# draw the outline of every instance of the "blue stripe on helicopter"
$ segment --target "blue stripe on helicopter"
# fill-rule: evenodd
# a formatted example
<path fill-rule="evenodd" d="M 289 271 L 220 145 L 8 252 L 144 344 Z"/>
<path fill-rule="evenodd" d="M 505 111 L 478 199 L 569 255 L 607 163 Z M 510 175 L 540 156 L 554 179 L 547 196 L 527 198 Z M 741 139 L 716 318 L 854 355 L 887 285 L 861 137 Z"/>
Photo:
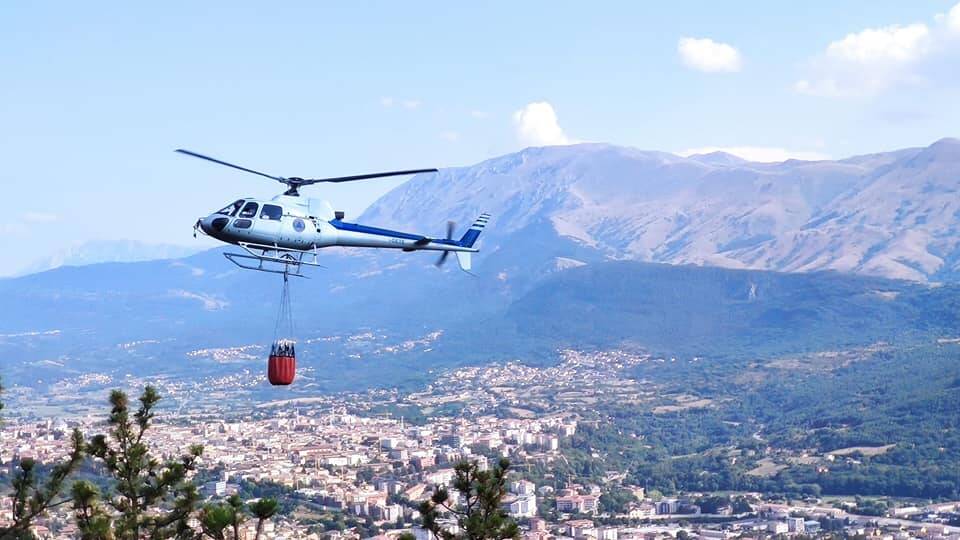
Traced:
<path fill-rule="evenodd" d="M 473 246 L 479 236 L 481 232 L 480 230 L 475 228 L 470 228 L 464 235 L 459 242 L 458 244 L 469 248 Z"/>
<path fill-rule="evenodd" d="M 349 231 L 388 237 L 418 241 L 419 240 L 428 240 L 432 243 L 450 245 L 459 245 L 456 241 L 443 239 L 430 239 L 421 235 L 407 233 L 380 228 L 345 222 L 338 220 L 332 220 L 328 222 L 339 230 Z"/>

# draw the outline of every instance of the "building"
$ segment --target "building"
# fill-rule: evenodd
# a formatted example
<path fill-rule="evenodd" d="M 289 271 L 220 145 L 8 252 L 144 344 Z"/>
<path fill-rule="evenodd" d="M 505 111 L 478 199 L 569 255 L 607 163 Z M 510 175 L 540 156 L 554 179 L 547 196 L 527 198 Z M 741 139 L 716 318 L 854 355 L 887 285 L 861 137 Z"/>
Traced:
<path fill-rule="evenodd" d="M 569 535 L 574 538 L 584 538 L 588 536 L 596 537 L 596 528 L 592 520 L 571 520 L 566 523 Z"/>
<path fill-rule="evenodd" d="M 201 494 L 206 497 L 222 497 L 238 493 L 239 488 L 236 484 L 232 484 L 225 481 L 212 481 L 204 484 L 201 488 Z"/>
<path fill-rule="evenodd" d="M 531 495 L 535 493 L 536 487 L 534 483 L 527 480 L 520 480 L 511 483 L 510 487 L 510 491 L 518 495 Z"/>
<path fill-rule="evenodd" d="M 392 450 L 398 448 L 402 442 L 399 438 L 391 437 L 385 437 L 380 440 L 380 444 L 382 448 Z"/>
<path fill-rule="evenodd" d="M 679 509 L 679 501 L 676 499 L 663 499 L 657 503 L 657 507 L 656 513 L 660 515 L 665 515 L 674 514 L 678 513 Z"/>
<path fill-rule="evenodd" d="M 597 540 L 618 540 L 618 531 L 617 527 L 608 526 L 606 527 L 601 527 L 597 529 Z"/>
<path fill-rule="evenodd" d="M 429 530 L 418 527 L 414 527 L 412 530 L 416 540 L 441 540 Z M 443 529 L 457 535 L 460 531 L 459 527 L 455 520 L 439 520 L 439 523 Z"/>
<path fill-rule="evenodd" d="M 413 458 L 412 462 L 414 466 L 421 470 L 432 467 L 436 464 L 435 456 L 431 455 L 426 456 L 421 456 Z"/>
<path fill-rule="evenodd" d="M 397 504 L 389 505 L 377 506 L 377 513 L 380 519 L 384 521 L 395 522 L 401 517 L 403 516 L 403 507 Z"/>
<path fill-rule="evenodd" d="M 556 497 L 556 508 L 558 512 L 569 513 L 588 513 L 597 511 L 598 501 L 598 497 L 593 495 L 567 495 Z"/>
<path fill-rule="evenodd" d="M 536 495 L 530 494 L 528 495 L 521 495 L 514 497 L 508 498 L 501 504 L 504 511 L 513 517 L 518 518 L 536 517 L 537 513 Z"/>
<path fill-rule="evenodd" d="M 657 509 L 655 505 L 650 503 L 645 502 L 638 504 L 632 504 L 629 508 L 627 514 L 630 519 L 644 519 L 656 515 Z"/>
<path fill-rule="evenodd" d="M 767 528 L 768 532 L 775 534 L 785 534 L 789 532 L 789 527 L 786 522 L 773 521 L 768 523 Z"/>

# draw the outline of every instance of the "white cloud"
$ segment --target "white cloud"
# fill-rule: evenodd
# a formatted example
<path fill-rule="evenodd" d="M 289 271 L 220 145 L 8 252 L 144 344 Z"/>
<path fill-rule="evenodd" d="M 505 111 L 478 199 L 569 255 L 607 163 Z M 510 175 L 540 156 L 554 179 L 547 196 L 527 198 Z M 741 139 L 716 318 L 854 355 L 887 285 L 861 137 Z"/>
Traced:
<path fill-rule="evenodd" d="M 952 7 L 945 17 L 947 27 L 950 31 L 960 33 L 960 2 Z M 938 20 L 944 16 L 938 16 Z"/>
<path fill-rule="evenodd" d="M 382 97 L 380 98 L 380 102 L 381 106 L 386 107 L 388 108 L 393 106 L 395 102 L 394 98 L 388 96 L 386 97 Z"/>
<path fill-rule="evenodd" d="M 946 14 L 936 15 L 932 26 L 922 22 L 907 24 L 895 24 L 853 32 L 829 44 L 823 52 L 810 61 L 809 76 L 794 83 L 794 90 L 804 94 L 829 97 L 862 97 L 876 95 L 896 86 L 906 84 L 927 84 L 951 70 L 954 61 L 949 54 L 943 55 L 958 43 L 951 34 L 960 33 L 960 2 Z"/>
<path fill-rule="evenodd" d="M 910 69 L 914 63 L 929 53 L 932 43 L 931 31 L 924 23 L 917 23 L 906 26 L 896 25 L 879 28 L 872 28 L 849 34 L 843 38 L 829 44 L 824 53 L 813 61 L 815 77 L 795 82 L 794 89 L 801 93 L 818 96 L 835 97 L 848 97 L 867 96 L 877 94 L 898 83 L 906 82 L 913 79 Z"/>
<path fill-rule="evenodd" d="M 530 103 L 514 113 L 513 118 L 518 140 L 524 145 L 531 146 L 566 145 L 572 142 L 567 136 L 559 125 L 557 116 L 552 105 L 547 101 Z"/>
<path fill-rule="evenodd" d="M 740 71 L 742 62 L 740 53 L 736 48 L 728 44 L 714 41 L 708 38 L 698 38 L 684 37 L 679 40 L 677 49 L 683 63 L 690 68 L 705 72 L 735 72 Z"/>
<path fill-rule="evenodd" d="M 478 110 L 474 110 L 470 112 L 470 116 L 477 119 L 484 119 L 488 117 L 488 113 L 484 111 Z"/>
<path fill-rule="evenodd" d="M 715 152 L 725 152 L 749 161 L 758 162 L 781 162 L 790 159 L 806 160 L 811 161 L 830 159 L 828 155 L 819 152 L 805 151 L 799 151 L 776 147 L 744 146 L 735 146 L 731 147 L 708 147 L 692 148 L 675 153 L 684 157 L 700 154 L 707 154 Z"/>
<path fill-rule="evenodd" d="M 413 99 L 403 100 L 402 105 L 403 107 L 410 110 L 419 108 L 422 103 L 418 100 Z"/>
<path fill-rule="evenodd" d="M 441 139 L 451 142 L 456 142 L 460 136 L 458 132 L 454 131 L 443 131 L 440 135 Z"/>
<path fill-rule="evenodd" d="M 931 34 L 930 29 L 924 23 L 916 23 L 905 26 L 894 25 L 881 28 L 869 29 L 849 34 L 842 39 L 829 44 L 826 51 L 826 56 L 840 61 L 864 64 L 908 62 L 921 57 L 929 51 Z"/>

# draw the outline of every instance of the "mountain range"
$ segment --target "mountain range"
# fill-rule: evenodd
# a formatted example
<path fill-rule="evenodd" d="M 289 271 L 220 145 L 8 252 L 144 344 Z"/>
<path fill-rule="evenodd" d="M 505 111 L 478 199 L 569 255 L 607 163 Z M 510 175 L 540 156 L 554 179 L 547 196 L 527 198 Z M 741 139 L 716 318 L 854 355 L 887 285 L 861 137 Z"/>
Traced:
<path fill-rule="evenodd" d="M 533 224 L 544 224 L 547 245 L 562 237 L 571 239 L 603 258 L 797 272 L 828 270 L 919 281 L 941 281 L 955 278 L 960 267 L 958 224 L 960 220 L 960 139 L 942 139 L 927 147 L 872 154 L 833 161 L 787 161 L 780 163 L 753 163 L 721 152 L 686 157 L 601 144 L 531 148 L 464 168 L 445 169 L 438 174 L 418 176 L 380 199 L 366 211 L 360 220 L 400 228 L 415 228 L 452 219 L 466 222 L 483 210 L 495 214 L 491 235 L 496 244 Z"/>
<path fill-rule="evenodd" d="M 53 254 L 34 261 L 18 271 L 16 275 L 27 275 L 66 266 L 78 266 L 109 262 L 134 262 L 161 259 L 175 259 L 192 255 L 200 250 L 180 245 L 147 243 L 134 240 L 94 240 L 68 247 Z"/>
<path fill-rule="evenodd" d="M 722 357 L 740 354 L 767 356 L 883 342 L 928 343 L 955 337 L 960 289 L 952 283 L 958 272 L 960 141 L 946 138 L 927 147 L 854 157 L 837 161 L 754 163 L 721 153 L 685 157 L 600 144 L 531 148 L 472 166 L 416 176 L 375 202 L 356 222 L 432 234 L 441 232 L 448 218 L 466 225 L 483 211 L 495 216 L 481 239 L 473 277 L 449 265 L 438 271 L 430 254 L 331 249 L 322 252 L 325 266 L 293 284 L 294 308 L 304 364 L 327 374 L 315 384 L 328 390 L 423 379 L 423 351 L 430 349 L 430 368 L 498 359 L 550 362 L 559 347 L 638 347 L 663 353 Z M 267 344 L 274 338 L 280 279 L 232 267 L 219 248 L 178 259 L 71 266 L 0 281 L 0 349 L 8 381 L 28 385 L 94 370 L 189 377 L 212 376 L 235 368 L 195 351 Z M 154 344 L 150 354 L 136 352 L 144 341 Z"/>

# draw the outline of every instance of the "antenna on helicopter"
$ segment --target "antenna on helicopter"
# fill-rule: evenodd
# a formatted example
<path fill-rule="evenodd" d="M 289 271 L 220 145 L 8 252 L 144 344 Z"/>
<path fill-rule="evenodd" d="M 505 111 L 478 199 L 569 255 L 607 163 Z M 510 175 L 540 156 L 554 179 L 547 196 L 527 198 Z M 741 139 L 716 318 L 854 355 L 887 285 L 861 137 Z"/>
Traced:
<path fill-rule="evenodd" d="M 314 179 L 306 179 L 298 177 L 287 177 L 275 176 L 247 168 L 184 149 L 177 149 L 176 152 L 261 176 L 275 180 L 288 186 L 288 190 L 283 194 L 290 196 L 299 196 L 299 187 L 319 183 L 338 183 L 384 177 L 431 172 L 438 172 L 436 168 L 393 171 L 357 175 Z"/>

